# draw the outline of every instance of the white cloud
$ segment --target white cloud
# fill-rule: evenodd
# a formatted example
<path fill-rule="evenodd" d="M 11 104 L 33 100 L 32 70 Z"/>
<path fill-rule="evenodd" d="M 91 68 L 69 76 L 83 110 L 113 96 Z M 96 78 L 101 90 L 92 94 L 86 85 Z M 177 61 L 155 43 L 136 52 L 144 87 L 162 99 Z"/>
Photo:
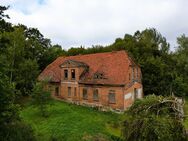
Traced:
<path fill-rule="evenodd" d="M 188 21 L 185 16 L 188 12 L 186 6 L 188 3 L 186 0 L 141 0 L 143 1 L 135 0 L 48 0 L 44 1 L 38 0 L 6 0 L 1 4 L 6 5 L 11 5 L 11 9 L 7 12 L 11 18 L 11 22 L 16 23 L 22 23 L 28 26 L 37 28 L 48 38 L 52 39 L 53 43 L 60 43 L 63 47 L 68 48 L 72 46 L 79 46 L 81 45 L 90 46 L 94 44 L 102 44 L 104 45 L 112 43 L 117 37 L 123 37 L 125 33 L 133 34 L 137 30 L 142 30 L 146 28 L 153 27 L 157 28 L 163 35 L 167 37 L 167 40 L 171 42 L 173 47 L 175 44 L 176 37 L 183 33 L 188 33 Z"/>

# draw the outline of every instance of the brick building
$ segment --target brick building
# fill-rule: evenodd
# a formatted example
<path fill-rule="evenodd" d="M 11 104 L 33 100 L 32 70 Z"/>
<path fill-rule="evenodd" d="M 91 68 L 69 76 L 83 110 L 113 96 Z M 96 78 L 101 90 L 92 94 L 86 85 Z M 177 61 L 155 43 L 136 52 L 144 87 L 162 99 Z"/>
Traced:
<path fill-rule="evenodd" d="M 99 53 L 93 54 L 63 57 L 58 58 L 44 69 L 44 70 L 39 76 L 39 80 L 49 79 L 48 87 L 51 91 L 53 96 L 58 97 L 71 102 L 84 105 L 93 106 L 97 106 L 103 108 L 107 108 L 117 110 L 124 110 L 129 107 L 130 107 L 136 98 L 143 98 L 143 93 L 141 79 L 141 71 L 139 66 L 129 57 L 127 52 L 123 51 L 114 51 L 116 52 Z"/>

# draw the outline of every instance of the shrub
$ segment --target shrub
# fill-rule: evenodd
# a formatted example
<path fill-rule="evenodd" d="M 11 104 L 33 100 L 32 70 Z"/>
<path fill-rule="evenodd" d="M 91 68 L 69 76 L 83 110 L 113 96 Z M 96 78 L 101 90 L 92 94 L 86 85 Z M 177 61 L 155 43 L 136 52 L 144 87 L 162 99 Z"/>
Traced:
<path fill-rule="evenodd" d="M 3 141 L 36 141 L 36 139 L 34 135 L 34 133 L 31 127 L 31 126 L 28 125 L 20 121 L 15 122 L 10 124 L 7 124 L 7 126 L 1 130 L 0 135 L 0 140 Z"/>

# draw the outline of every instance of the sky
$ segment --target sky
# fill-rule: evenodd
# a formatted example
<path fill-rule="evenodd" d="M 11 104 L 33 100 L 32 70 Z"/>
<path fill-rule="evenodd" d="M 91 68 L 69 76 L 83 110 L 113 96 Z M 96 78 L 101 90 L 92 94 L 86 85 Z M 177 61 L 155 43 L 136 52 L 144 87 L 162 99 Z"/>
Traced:
<path fill-rule="evenodd" d="M 172 49 L 177 46 L 176 39 L 179 36 L 183 34 L 188 35 L 188 0 L 0 0 L 0 5 L 10 6 L 9 10 L 6 12 L 12 19 L 8 20 L 14 24 L 20 23 L 30 27 L 38 28 L 43 35 L 47 38 L 51 39 L 52 44 L 60 44 L 65 50 L 71 47 L 75 47 L 82 46 L 89 47 L 93 45 L 108 45 L 114 42 L 116 38 L 123 38 L 125 34 L 133 34 L 138 30 L 142 31 L 147 28 L 156 28 L 167 40 L 170 44 Z"/>

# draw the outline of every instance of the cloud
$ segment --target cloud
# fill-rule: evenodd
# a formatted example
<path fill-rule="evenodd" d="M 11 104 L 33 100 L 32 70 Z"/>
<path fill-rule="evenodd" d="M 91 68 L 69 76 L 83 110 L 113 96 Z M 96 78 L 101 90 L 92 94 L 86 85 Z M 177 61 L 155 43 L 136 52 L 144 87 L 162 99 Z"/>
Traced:
<path fill-rule="evenodd" d="M 176 37 L 183 33 L 187 34 L 188 30 L 188 21 L 185 16 L 188 11 L 186 7 L 188 3 L 186 0 L 143 0 L 141 1 L 135 0 L 70 0 L 6 0 L 1 4 L 6 5 L 10 5 L 11 7 L 7 13 L 11 16 L 11 22 L 16 23 L 22 23 L 28 26 L 38 28 L 46 37 L 51 39 L 53 43 L 57 43 L 61 44 L 65 48 L 69 48 L 73 46 L 78 46 L 82 45 L 89 46 L 93 45 L 98 44 L 106 45 L 114 42 L 115 38 L 119 37 L 123 37 L 125 33 L 132 34 L 137 30 L 143 30 L 146 28 L 154 27 L 155 28 L 164 35 L 167 39 L 171 43 L 172 47 L 176 45 Z"/>

